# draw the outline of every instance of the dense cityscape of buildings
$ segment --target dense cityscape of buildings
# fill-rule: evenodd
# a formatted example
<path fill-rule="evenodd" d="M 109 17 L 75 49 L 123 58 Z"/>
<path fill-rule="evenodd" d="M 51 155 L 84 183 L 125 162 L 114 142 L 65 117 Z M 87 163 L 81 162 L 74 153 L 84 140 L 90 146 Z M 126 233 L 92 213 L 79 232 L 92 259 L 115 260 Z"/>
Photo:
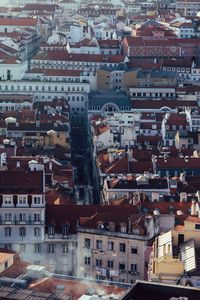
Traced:
<path fill-rule="evenodd" d="M 200 0 L 98 0 L 3 0 L 0 9 L 0 299 L 7 299 L 93 299 L 148 299 L 137 297 L 148 291 L 150 299 L 161 299 L 160 292 L 164 293 L 163 299 L 179 299 L 174 297 L 186 297 L 183 299 L 197 299 L 200 291 L 200 43 Z"/>

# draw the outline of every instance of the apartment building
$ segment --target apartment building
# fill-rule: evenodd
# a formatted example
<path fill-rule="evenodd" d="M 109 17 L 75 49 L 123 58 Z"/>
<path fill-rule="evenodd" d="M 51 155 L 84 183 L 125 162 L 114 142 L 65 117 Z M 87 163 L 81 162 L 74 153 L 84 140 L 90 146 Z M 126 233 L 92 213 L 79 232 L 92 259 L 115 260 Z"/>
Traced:
<path fill-rule="evenodd" d="M 82 254 L 78 258 L 78 276 L 86 278 L 94 278 L 104 280 L 124 282 L 133 283 L 136 279 L 140 279 L 144 278 L 144 259 L 145 245 L 149 237 L 153 237 L 156 233 L 158 229 L 156 219 L 150 217 L 146 219 L 144 216 L 132 215 L 130 213 L 120 214 L 110 214 L 105 212 L 105 213 L 95 214 L 89 218 L 81 218 L 79 227 L 78 228 L 78 252 Z"/>
<path fill-rule="evenodd" d="M 35 164 L 35 161 L 29 161 L 29 168 L 25 171 L 20 168 L 20 164 L 16 163 L 15 170 L 2 170 L 1 173 L 2 173 L 0 183 L 1 202 L 0 223 L 1 247 L 15 250 L 23 253 L 26 251 L 27 255 L 40 246 L 38 245 L 44 241 L 45 229 L 45 187 L 44 170 L 43 166 Z M 4 169 L 3 165 L 0 169 Z"/>
<path fill-rule="evenodd" d="M 200 218 L 194 216 L 190 216 L 184 221 L 184 225 L 178 225 L 170 231 L 164 234 L 157 237 L 153 245 L 153 251 L 150 258 L 148 275 L 150 281 L 168 283 L 175 283 L 180 282 L 182 276 L 184 275 L 184 278 L 188 283 L 187 278 L 189 275 L 189 281 L 191 285 L 194 280 L 199 280 L 200 271 L 199 268 L 199 257 L 200 247 L 199 249 L 200 242 L 199 238 Z"/>

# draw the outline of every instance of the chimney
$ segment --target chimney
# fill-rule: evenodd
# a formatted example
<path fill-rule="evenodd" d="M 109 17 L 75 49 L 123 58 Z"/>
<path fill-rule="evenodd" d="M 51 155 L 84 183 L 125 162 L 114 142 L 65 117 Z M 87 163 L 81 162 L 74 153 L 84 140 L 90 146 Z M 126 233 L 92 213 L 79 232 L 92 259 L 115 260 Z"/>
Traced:
<path fill-rule="evenodd" d="M 20 168 L 20 161 L 17 161 L 16 166 L 18 168 Z"/>
<path fill-rule="evenodd" d="M 192 200 L 191 211 L 191 215 L 194 215 L 192 216 L 196 215 L 196 204 L 195 200 Z"/>
<path fill-rule="evenodd" d="M 128 233 L 131 233 L 131 218 L 129 216 L 128 221 Z"/>
<path fill-rule="evenodd" d="M 52 170 L 52 162 L 49 162 L 49 170 L 53 171 Z"/>

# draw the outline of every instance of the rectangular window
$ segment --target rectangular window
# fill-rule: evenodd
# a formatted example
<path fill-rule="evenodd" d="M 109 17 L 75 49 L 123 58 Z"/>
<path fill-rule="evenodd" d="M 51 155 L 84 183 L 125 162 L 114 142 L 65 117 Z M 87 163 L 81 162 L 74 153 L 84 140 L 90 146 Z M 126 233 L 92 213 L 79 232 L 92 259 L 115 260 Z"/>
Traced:
<path fill-rule="evenodd" d="M 34 247 L 34 252 L 37 253 L 41 253 L 41 245 L 39 244 L 35 244 Z"/>
<path fill-rule="evenodd" d="M 35 213 L 34 216 L 34 222 L 40 222 L 40 213 Z"/>
<path fill-rule="evenodd" d="M 34 197 L 33 199 L 33 203 L 36 204 L 34 205 L 41 204 L 41 197 Z"/>
<path fill-rule="evenodd" d="M 97 266 L 101 267 L 102 265 L 102 259 L 98 259 L 97 257 L 96 262 L 96 266 Z"/>
<path fill-rule="evenodd" d="M 126 250 L 126 245 L 124 243 L 120 243 L 119 246 L 119 251 L 121 252 L 125 252 Z"/>
<path fill-rule="evenodd" d="M 24 213 L 20 213 L 19 216 L 19 221 L 21 222 L 25 222 L 26 220 L 26 214 Z"/>
<path fill-rule="evenodd" d="M 12 220 L 12 214 L 10 213 L 5 213 L 4 217 L 5 215 L 5 222 L 11 222 Z"/>
<path fill-rule="evenodd" d="M 67 243 L 66 243 L 64 244 L 63 245 L 63 253 L 65 254 L 69 252 L 69 248 Z"/>
<path fill-rule="evenodd" d="M 20 244 L 19 246 L 19 250 L 21 253 L 25 253 L 26 247 L 26 245 L 24 244 Z"/>
<path fill-rule="evenodd" d="M 200 229 L 200 224 L 195 224 L 195 229 Z"/>
<path fill-rule="evenodd" d="M 5 235 L 6 237 L 10 237 L 12 233 L 12 229 L 10 227 L 6 227 L 5 230 Z"/>
<path fill-rule="evenodd" d="M 54 244 L 49 244 L 48 247 L 48 253 L 54 253 L 55 248 L 54 250 Z"/>
<path fill-rule="evenodd" d="M 110 241 L 108 241 L 108 250 L 113 251 L 114 249 L 114 242 Z"/>
<path fill-rule="evenodd" d="M 131 266 L 131 272 L 137 272 L 137 264 L 136 263 L 132 263 Z"/>
<path fill-rule="evenodd" d="M 90 265 L 91 261 L 91 257 L 84 257 L 84 264 L 86 265 Z"/>
<path fill-rule="evenodd" d="M 137 254 L 138 253 L 137 246 L 132 246 L 131 249 L 131 253 L 133 254 Z"/>
<path fill-rule="evenodd" d="M 98 249 L 102 249 L 102 241 L 100 240 L 96 240 L 96 248 Z"/>
<path fill-rule="evenodd" d="M 13 204 L 13 200 L 11 196 L 6 196 L 3 198 L 3 202 L 5 202 L 2 204 L 7 205 L 12 205 Z"/>
<path fill-rule="evenodd" d="M 35 227 L 34 230 L 34 236 L 37 237 L 41 236 L 41 228 L 37 227 Z"/>
<path fill-rule="evenodd" d="M 91 240 L 86 238 L 84 243 L 84 247 L 88 249 L 90 249 L 91 241 Z"/>
<path fill-rule="evenodd" d="M 112 260 L 108 260 L 107 263 L 107 268 L 114 268 L 114 261 Z"/>
<path fill-rule="evenodd" d="M 20 229 L 19 227 L 19 236 L 24 237 L 26 236 L 26 228 L 25 227 L 21 227 Z"/>
<path fill-rule="evenodd" d="M 27 203 L 27 197 L 25 196 L 18 196 L 18 205 L 26 205 Z"/>
<path fill-rule="evenodd" d="M 123 272 L 125 272 L 125 263 L 121 262 L 119 264 L 119 270 Z"/>

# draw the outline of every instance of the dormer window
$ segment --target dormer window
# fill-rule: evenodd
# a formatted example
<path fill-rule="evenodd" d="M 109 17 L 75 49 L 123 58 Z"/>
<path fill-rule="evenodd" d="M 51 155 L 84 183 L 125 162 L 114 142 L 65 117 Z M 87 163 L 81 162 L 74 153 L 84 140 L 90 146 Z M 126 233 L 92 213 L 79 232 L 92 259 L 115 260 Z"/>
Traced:
<path fill-rule="evenodd" d="M 115 223 L 111 222 L 109 222 L 109 230 L 113 232 L 115 231 Z"/>
<path fill-rule="evenodd" d="M 69 233 L 69 226 L 70 225 L 67 224 L 63 225 L 62 230 L 62 232 L 63 236 L 67 236 Z"/>
<path fill-rule="evenodd" d="M 138 229 L 134 229 L 133 228 L 132 233 L 135 234 L 139 235 L 140 234 L 140 230 Z"/>
<path fill-rule="evenodd" d="M 42 203 L 42 197 L 40 196 L 34 196 L 33 199 L 33 205 L 41 205 Z"/>
<path fill-rule="evenodd" d="M 120 232 L 122 233 L 126 233 L 126 230 L 127 228 L 125 223 L 120 223 Z"/>
<path fill-rule="evenodd" d="M 50 225 L 48 229 L 48 233 L 49 237 L 51 237 L 55 235 L 55 229 L 54 225 Z"/>
<path fill-rule="evenodd" d="M 104 225 L 102 221 L 101 221 L 99 222 L 98 223 L 98 230 L 103 230 L 104 229 Z"/>
<path fill-rule="evenodd" d="M 3 206 L 13 206 L 13 197 L 8 195 L 4 196 L 3 197 Z"/>
<path fill-rule="evenodd" d="M 19 197 L 18 195 L 18 201 L 17 205 L 22 206 L 26 206 L 28 204 L 27 201 L 27 196 L 20 195 Z"/>

